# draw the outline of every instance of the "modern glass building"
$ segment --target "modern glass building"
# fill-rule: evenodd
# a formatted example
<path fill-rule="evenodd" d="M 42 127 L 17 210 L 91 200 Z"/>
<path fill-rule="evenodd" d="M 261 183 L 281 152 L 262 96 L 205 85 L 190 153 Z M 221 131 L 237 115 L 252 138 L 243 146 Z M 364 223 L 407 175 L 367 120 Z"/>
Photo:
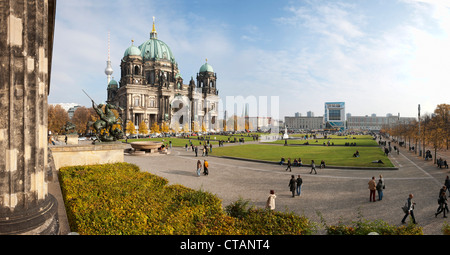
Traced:
<path fill-rule="evenodd" d="M 345 112 L 345 102 L 326 102 L 325 104 L 324 121 L 325 125 L 325 129 L 332 130 L 340 131 L 344 131 L 346 129 Z"/>

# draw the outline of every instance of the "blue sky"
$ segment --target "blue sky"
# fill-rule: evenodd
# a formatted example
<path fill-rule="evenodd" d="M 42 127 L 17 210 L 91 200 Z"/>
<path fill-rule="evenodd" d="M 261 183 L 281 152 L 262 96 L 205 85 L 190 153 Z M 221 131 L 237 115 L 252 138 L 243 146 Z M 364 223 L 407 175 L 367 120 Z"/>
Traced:
<path fill-rule="evenodd" d="M 325 102 L 346 102 L 346 112 L 355 116 L 375 114 L 384 116 L 389 113 L 415 117 L 417 113 L 417 105 L 421 104 L 422 112 L 432 112 L 439 103 L 450 103 L 450 0 L 395 0 L 325 1 L 317 0 L 285 1 L 221 0 L 217 1 L 149 0 L 58 0 L 52 75 L 49 103 L 77 103 L 90 107 L 90 101 L 81 90 L 87 91 L 98 103 L 106 100 L 106 77 L 104 70 L 106 66 L 108 31 L 111 35 L 111 57 L 115 79 L 120 80 L 119 64 L 124 52 L 131 44 L 132 38 L 137 46 L 148 40 L 152 25 L 152 17 L 156 16 L 156 27 L 158 38 L 168 44 L 176 58 L 182 76 L 186 84 L 194 77 L 207 58 L 218 76 L 217 84 L 221 97 L 232 96 L 280 96 L 280 117 L 313 111 L 317 117 L 323 114 Z"/>

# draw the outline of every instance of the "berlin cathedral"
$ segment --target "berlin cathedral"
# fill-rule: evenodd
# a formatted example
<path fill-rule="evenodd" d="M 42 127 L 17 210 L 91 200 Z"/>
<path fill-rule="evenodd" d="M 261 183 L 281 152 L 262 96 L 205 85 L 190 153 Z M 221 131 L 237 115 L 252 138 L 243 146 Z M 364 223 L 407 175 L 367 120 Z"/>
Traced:
<path fill-rule="evenodd" d="M 192 76 L 188 84 L 184 84 L 184 80 L 180 74 L 177 63 L 171 50 L 167 44 L 158 39 L 153 19 L 153 28 L 150 34 L 150 39 L 136 47 L 133 41 L 131 46 L 126 49 L 120 65 L 121 75 L 119 82 L 111 78 L 112 73 L 111 62 L 108 55 L 107 67 L 104 71 L 108 78 L 107 97 L 107 103 L 118 106 L 123 109 L 120 114 L 124 124 L 131 120 L 137 128 L 143 120 L 149 129 L 155 122 L 160 125 L 165 122 L 173 129 L 187 127 L 193 132 L 194 126 L 201 131 L 198 127 L 202 127 L 208 131 L 213 131 L 219 129 L 218 112 L 219 97 L 216 84 L 217 76 L 212 67 L 207 62 L 200 67 L 195 80 Z"/>

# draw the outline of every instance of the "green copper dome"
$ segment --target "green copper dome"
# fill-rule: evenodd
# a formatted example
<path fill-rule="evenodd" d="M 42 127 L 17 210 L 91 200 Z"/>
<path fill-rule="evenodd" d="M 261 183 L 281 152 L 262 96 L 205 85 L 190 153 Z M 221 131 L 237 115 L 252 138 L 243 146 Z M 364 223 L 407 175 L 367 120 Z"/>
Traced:
<path fill-rule="evenodd" d="M 153 60 L 159 60 L 163 59 L 168 60 L 174 63 L 175 63 L 175 59 L 173 54 L 172 54 L 171 50 L 167 44 L 155 38 L 151 38 L 146 42 L 139 46 L 140 51 L 144 61 Z"/>
<path fill-rule="evenodd" d="M 213 67 L 207 63 L 206 63 L 200 67 L 199 73 L 206 72 L 214 72 Z"/>
<path fill-rule="evenodd" d="M 133 45 L 132 45 L 128 48 L 127 49 L 124 54 L 124 57 L 129 56 L 140 56 L 141 54 L 141 52 L 139 48 Z"/>
<path fill-rule="evenodd" d="M 108 85 L 108 88 L 117 88 L 118 86 L 118 82 L 116 80 L 112 79 L 111 80 Z"/>

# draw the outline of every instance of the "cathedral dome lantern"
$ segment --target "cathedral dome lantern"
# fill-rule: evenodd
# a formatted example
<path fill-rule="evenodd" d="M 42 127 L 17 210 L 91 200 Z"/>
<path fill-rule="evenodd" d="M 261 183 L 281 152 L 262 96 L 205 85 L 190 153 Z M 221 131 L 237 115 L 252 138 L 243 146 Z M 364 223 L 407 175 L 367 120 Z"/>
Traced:
<path fill-rule="evenodd" d="M 167 60 L 173 63 L 176 63 L 174 55 L 173 55 L 171 50 L 168 45 L 164 42 L 160 40 L 157 39 L 157 33 L 155 29 L 155 24 L 153 20 L 153 29 L 151 33 L 150 34 L 150 39 L 139 46 L 140 51 L 144 61 L 159 60 Z"/>

